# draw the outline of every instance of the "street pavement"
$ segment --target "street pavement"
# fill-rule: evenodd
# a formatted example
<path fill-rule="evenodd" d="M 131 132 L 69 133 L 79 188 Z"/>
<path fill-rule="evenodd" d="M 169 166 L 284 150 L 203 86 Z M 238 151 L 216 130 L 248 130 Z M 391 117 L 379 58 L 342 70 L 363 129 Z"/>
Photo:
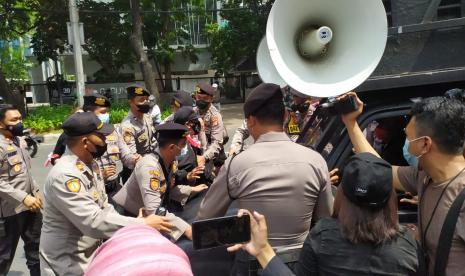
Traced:
<path fill-rule="evenodd" d="M 221 105 L 221 113 L 230 138 L 230 140 L 226 146 L 226 152 L 228 151 L 230 142 L 235 131 L 242 123 L 243 119 L 243 115 L 242 104 Z M 53 149 L 55 145 L 54 143 L 49 143 L 45 144 L 40 144 L 38 152 L 35 158 L 32 159 L 32 174 L 34 179 L 42 186 L 50 169 L 51 168 L 44 168 L 44 163 L 48 155 Z M 26 265 L 26 261 L 24 253 L 22 240 L 20 240 L 13 263 L 7 276 L 21 276 L 30 275 Z M 250 137 L 247 142 L 250 143 Z"/>

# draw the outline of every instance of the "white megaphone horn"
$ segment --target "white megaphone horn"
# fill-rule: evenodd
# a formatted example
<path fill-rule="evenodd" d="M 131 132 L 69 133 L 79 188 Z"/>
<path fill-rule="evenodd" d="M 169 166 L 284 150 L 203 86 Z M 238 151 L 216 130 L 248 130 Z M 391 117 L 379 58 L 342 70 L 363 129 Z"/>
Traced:
<path fill-rule="evenodd" d="M 257 69 L 260 77 L 263 82 L 268 83 L 273 83 L 278 85 L 282 87 L 286 86 L 286 84 L 277 71 L 272 61 L 268 48 L 266 38 L 265 36 L 261 41 L 258 48 L 256 58 Z"/>
<path fill-rule="evenodd" d="M 307 95 L 321 97 L 329 97 L 339 95 L 355 88 L 364 82 L 373 72 L 376 68 L 383 55 L 387 38 L 387 20 L 382 0 L 275 0 L 267 21 L 266 34 L 266 40 L 269 52 L 264 54 L 261 41 L 257 56 L 257 66 L 262 81 L 282 84 L 286 83 L 293 88 Z M 268 53 L 273 63 L 269 64 Z M 280 78 L 273 76 L 277 72 Z"/>

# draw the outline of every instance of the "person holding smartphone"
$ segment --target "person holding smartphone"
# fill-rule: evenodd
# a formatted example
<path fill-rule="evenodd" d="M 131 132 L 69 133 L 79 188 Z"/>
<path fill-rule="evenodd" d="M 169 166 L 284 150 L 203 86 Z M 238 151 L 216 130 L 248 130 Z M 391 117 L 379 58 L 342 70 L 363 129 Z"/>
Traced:
<path fill-rule="evenodd" d="M 246 244 L 237 244 L 228 248 L 230 252 L 243 249 L 255 257 L 264 269 L 262 276 L 307 275 L 370 275 L 374 272 L 378 275 L 416 275 L 418 267 L 417 243 L 413 234 L 410 230 L 398 224 L 397 209 L 397 198 L 392 183 L 392 170 L 390 164 L 370 153 L 363 153 L 352 156 L 344 171 L 341 184 L 338 189 L 334 205 L 334 212 L 332 217 L 322 219 L 315 225 L 306 239 L 293 273 L 276 255 L 268 241 L 267 224 L 264 216 L 256 212 L 252 214 L 246 210 L 240 210 L 238 216 L 249 214 L 251 222 L 251 241 Z"/>

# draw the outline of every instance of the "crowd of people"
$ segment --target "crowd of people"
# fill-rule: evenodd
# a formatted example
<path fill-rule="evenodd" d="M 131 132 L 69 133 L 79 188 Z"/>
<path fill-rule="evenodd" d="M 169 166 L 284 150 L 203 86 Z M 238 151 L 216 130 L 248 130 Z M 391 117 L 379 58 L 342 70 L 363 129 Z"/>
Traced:
<path fill-rule="evenodd" d="M 124 271 L 125 275 L 149 274 L 154 275 L 249 275 L 252 255 L 262 267 L 262 275 L 465 275 L 460 265 L 465 258 L 465 212 L 462 207 L 465 196 L 465 108 L 460 91 L 450 92 L 446 96 L 423 99 L 413 105 L 405 132 L 406 140 L 397 147 L 403 152 L 405 166 L 393 166 L 377 145 L 399 140 L 383 131 L 397 124 L 388 121 L 378 122 L 371 133 L 363 132 L 356 121 L 365 106 L 353 91 L 342 96 L 356 99 L 358 110 L 341 115 L 355 151 L 345 166 L 340 181 L 336 169 L 330 172 L 324 158 L 317 152 L 296 142 L 319 106 L 319 100 L 288 87 L 265 83 L 254 88 L 244 103 L 244 121 L 234 135 L 227 155 L 225 145 L 229 138 L 220 113 L 214 105 L 216 88 L 203 82 L 193 92 L 177 91 L 170 101 L 172 115 L 162 121 L 148 90 L 141 86 L 129 86 L 127 92 L 130 111 L 117 128 L 110 123 L 111 100 L 98 93 L 84 96 L 84 106 L 75 110 L 62 125 L 63 131 L 51 156 L 53 165 L 46 179 L 35 181 L 31 174 L 31 161 L 22 139 L 22 116 L 16 107 L 6 104 L 0 106 L 0 151 L 2 163 L 0 172 L 0 276 L 8 273 L 20 237 L 24 241 L 27 265 L 32 275 L 114 275 Z M 196 252 L 192 247 L 192 221 L 231 215 L 249 215 L 251 220 L 251 242 Z M 407 192 L 419 198 L 419 225 L 399 225 L 397 192 Z M 246 149 L 244 141 L 249 135 L 255 142 Z M 286 252 L 301 252 L 292 258 L 284 258 Z"/>

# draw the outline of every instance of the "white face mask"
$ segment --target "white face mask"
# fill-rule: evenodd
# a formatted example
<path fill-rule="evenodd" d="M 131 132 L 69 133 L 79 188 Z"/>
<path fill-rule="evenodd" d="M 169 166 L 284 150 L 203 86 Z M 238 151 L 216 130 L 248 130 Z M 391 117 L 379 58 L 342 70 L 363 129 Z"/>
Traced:
<path fill-rule="evenodd" d="M 186 143 L 185 147 L 182 148 L 180 153 L 177 157 L 176 155 L 176 160 L 178 161 L 182 160 L 187 156 L 188 152 L 188 146 Z"/>
<path fill-rule="evenodd" d="M 109 113 L 105 113 L 103 114 L 99 114 L 98 117 L 102 123 L 107 124 L 110 122 L 110 115 Z"/>

